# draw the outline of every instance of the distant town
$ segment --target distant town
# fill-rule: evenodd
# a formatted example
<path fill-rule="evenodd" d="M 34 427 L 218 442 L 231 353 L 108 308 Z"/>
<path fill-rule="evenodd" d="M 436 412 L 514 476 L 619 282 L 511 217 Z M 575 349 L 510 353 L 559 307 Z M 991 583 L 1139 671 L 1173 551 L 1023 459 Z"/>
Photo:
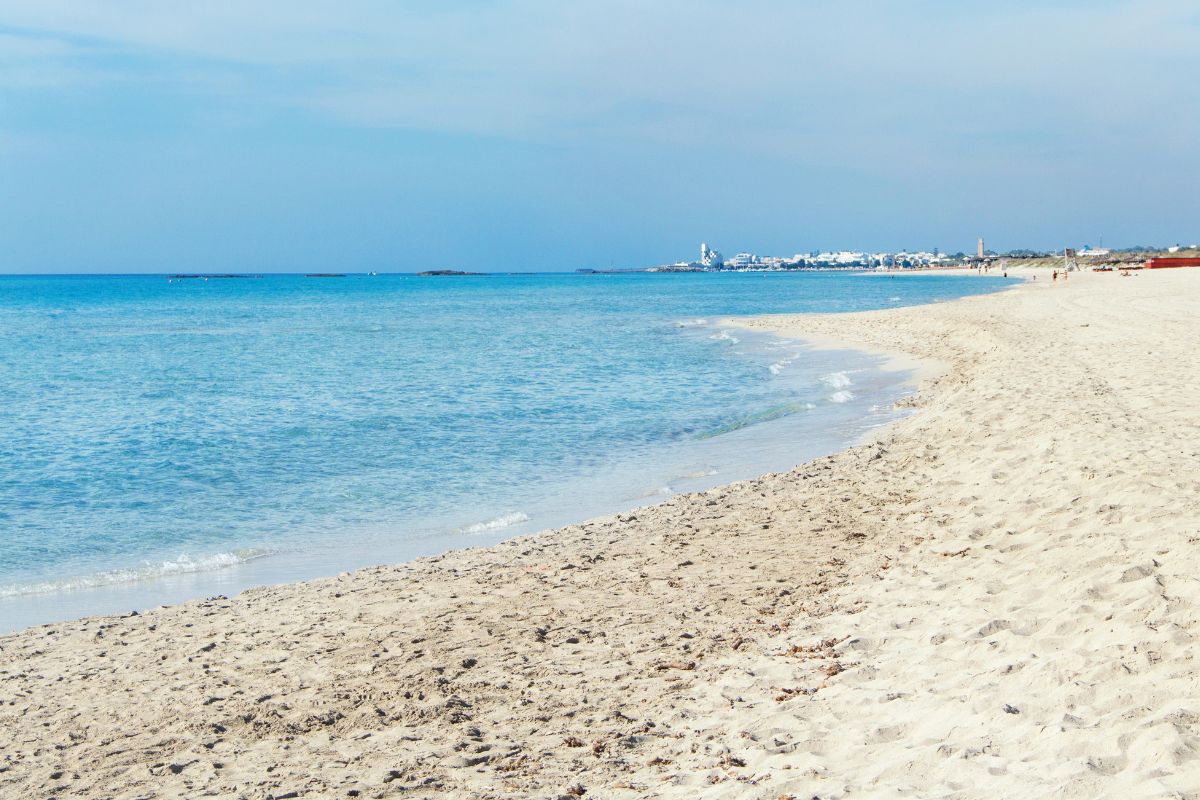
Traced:
<path fill-rule="evenodd" d="M 926 269 L 981 266 L 1008 260 L 1047 260 L 1056 258 L 1077 259 L 1093 264 L 1135 262 L 1152 253 L 1173 254 L 1200 250 L 1200 245 L 1159 247 L 1149 246 L 1115 249 L 1087 246 L 1051 251 L 1038 251 L 1025 249 L 997 252 L 987 249 L 981 237 L 974 253 L 944 253 L 937 249 L 929 251 L 872 252 L 858 251 L 816 251 L 785 256 L 761 256 L 747 252 L 740 252 L 729 258 L 704 243 L 700 243 L 698 260 L 627 269 L 579 269 L 582 273 L 649 272 L 785 271 L 806 270 L 865 270 Z"/>

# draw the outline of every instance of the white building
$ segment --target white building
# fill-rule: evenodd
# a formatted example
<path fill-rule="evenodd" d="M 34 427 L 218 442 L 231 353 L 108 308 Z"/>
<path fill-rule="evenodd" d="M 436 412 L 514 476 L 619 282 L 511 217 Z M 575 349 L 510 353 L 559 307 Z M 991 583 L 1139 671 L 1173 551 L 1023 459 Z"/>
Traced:
<path fill-rule="evenodd" d="M 706 243 L 701 243 L 700 250 L 700 264 L 706 267 L 719 268 L 725 263 L 720 252 L 709 248 Z"/>

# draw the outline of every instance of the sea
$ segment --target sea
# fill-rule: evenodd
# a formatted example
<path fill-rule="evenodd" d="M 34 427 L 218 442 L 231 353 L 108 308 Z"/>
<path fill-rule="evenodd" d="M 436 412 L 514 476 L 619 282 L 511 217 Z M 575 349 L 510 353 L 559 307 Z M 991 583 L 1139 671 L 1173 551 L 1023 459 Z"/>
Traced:
<path fill-rule="evenodd" d="M 91 614 L 117 613 L 480 545 L 776 470 L 843 448 L 897 417 L 896 401 L 914 390 L 909 375 L 886 368 L 880 355 L 823 349 L 730 325 L 730 317 L 781 312 L 845 312 L 934 303 L 1002 289 L 1014 281 L 976 275 L 764 272 L 683 274 L 504 274 L 434 277 L 405 274 L 204 278 L 157 276 L 0 276 L 0 632 Z"/>

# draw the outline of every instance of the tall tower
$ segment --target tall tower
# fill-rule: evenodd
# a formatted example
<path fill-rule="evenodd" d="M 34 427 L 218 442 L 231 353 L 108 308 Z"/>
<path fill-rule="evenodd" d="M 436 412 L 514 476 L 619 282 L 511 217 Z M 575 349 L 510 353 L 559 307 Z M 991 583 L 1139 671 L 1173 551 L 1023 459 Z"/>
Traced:
<path fill-rule="evenodd" d="M 707 244 L 702 242 L 700 246 L 700 263 L 707 265 L 708 263 L 708 249 Z"/>
<path fill-rule="evenodd" d="M 977 257 L 980 259 L 984 258 L 985 250 L 984 240 L 981 236 L 978 240 L 977 249 Z"/>

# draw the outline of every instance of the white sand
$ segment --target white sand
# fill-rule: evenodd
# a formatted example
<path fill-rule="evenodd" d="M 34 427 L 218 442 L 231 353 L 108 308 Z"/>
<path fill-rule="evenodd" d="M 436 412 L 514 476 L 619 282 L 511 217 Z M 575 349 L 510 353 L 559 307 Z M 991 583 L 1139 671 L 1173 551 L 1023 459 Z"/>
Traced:
<path fill-rule="evenodd" d="M 117 618 L 49 625 L 0 639 L 0 796 L 7 797 L 700 797 L 1200 797 L 1200 687 L 1193 661 L 1200 610 L 1200 269 L 1136 274 L 1082 274 L 1053 286 L 1047 276 L 1011 292 L 931 306 L 850 315 L 768 318 L 754 326 L 908 353 L 945 366 L 920 389 L 919 412 L 860 448 L 774 475 L 505 545 Z"/>

